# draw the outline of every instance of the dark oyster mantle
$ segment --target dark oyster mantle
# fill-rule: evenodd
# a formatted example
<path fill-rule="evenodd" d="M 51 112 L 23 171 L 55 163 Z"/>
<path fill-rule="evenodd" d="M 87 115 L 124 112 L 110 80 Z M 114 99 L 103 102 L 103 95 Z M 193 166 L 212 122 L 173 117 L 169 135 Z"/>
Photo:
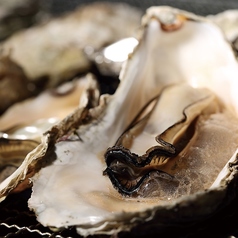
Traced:
<path fill-rule="evenodd" d="M 7 125 L 11 125 L 13 128 L 7 131 L 9 134 L 3 132 L 0 135 L 0 158 L 5 156 L 5 158 L 0 165 L 0 171 L 1 171 L 14 164 L 15 169 L 22 163 L 21 168 L 27 167 L 26 168 L 17 170 L 0 185 L 9 184 L 1 192 L 1 199 L 4 199 L 12 190 L 17 191 L 23 190 L 31 186 L 29 179 L 35 173 L 43 166 L 48 163 L 50 163 L 47 158 L 45 160 L 41 160 L 47 152 L 49 156 L 54 154 L 54 145 L 57 141 L 66 140 L 68 138 L 67 134 L 75 130 L 79 125 L 90 121 L 90 117 L 86 116 L 88 111 L 91 107 L 95 107 L 98 103 L 98 98 L 99 94 L 98 85 L 94 77 L 90 73 L 84 77 L 79 79 L 75 79 L 75 82 L 67 83 L 56 89 L 53 93 L 58 95 L 52 95 L 51 89 L 41 94 L 41 101 L 37 98 L 27 101 L 23 104 L 16 105 L 15 109 L 0 120 L 2 128 Z M 14 121 L 12 114 L 16 111 L 26 113 L 30 108 L 32 113 L 28 113 L 28 118 L 24 121 L 28 124 L 21 124 L 22 117 Z M 44 101 L 45 104 L 42 111 L 38 111 L 34 113 L 34 110 L 39 103 Z M 34 128 L 32 133 L 27 132 L 28 127 Z M 44 120 L 41 119 L 40 124 L 38 117 L 43 116 Z M 68 85 L 71 92 L 65 91 L 65 87 L 69 89 Z M 49 127 L 51 128 L 45 132 L 43 131 Z M 58 117 L 51 118 L 52 114 Z M 62 103 L 62 96 L 64 99 L 64 103 Z M 26 129 L 26 133 L 24 135 L 24 129 Z M 54 111 L 50 110 L 54 107 Z M 73 110 L 73 112 L 69 114 L 68 113 Z M 22 155 L 24 152 L 24 159 Z M 17 123 L 16 125 L 11 123 Z M 35 124 L 30 123 L 35 122 Z"/>
<path fill-rule="evenodd" d="M 148 112 L 142 117 L 139 114 L 133 122 L 133 125 L 119 138 L 115 146 L 107 150 L 105 156 L 107 168 L 103 173 L 108 175 L 115 187 L 123 194 L 127 195 L 145 197 L 150 196 L 165 197 L 165 199 L 172 195 L 167 194 L 161 195 L 161 190 L 165 191 L 167 187 L 173 194 L 175 189 L 179 186 L 179 182 L 174 176 L 178 166 L 177 162 L 170 163 L 171 160 L 176 160 L 187 145 L 192 139 L 196 130 L 196 126 L 199 122 L 199 115 L 209 113 L 214 113 L 219 106 L 219 102 L 215 106 L 213 94 L 203 90 L 195 89 L 186 85 L 175 85 L 164 89 L 161 94 L 155 100 L 155 105 L 148 111 L 147 107 L 151 107 L 151 103 L 147 105 L 144 110 Z M 137 147 L 141 153 L 141 147 L 146 149 L 145 154 L 139 155 L 130 150 L 131 147 L 136 149 L 136 137 L 141 137 Z M 163 129 L 161 118 L 167 121 L 174 121 L 171 125 L 166 126 L 165 132 Z M 151 147 L 148 141 L 150 137 L 154 137 Z M 147 140 L 146 147 L 140 143 Z M 160 182 L 165 184 L 160 188 Z M 156 131 L 162 133 L 157 135 Z M 175 120 L 172 120 L 171 117 L 176 118 Z M 168 106 L 168 97 L 170 99 Z"/>

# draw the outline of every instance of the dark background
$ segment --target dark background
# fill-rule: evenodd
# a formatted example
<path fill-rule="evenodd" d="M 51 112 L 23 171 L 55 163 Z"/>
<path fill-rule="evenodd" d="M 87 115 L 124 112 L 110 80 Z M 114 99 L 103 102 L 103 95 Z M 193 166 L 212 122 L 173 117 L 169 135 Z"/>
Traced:
<path fill-rule="evenodd" d="M 179 8 L 193 12 L 200 15 L 215 14 L 222 11 L 229 9 L 236 8 L 238 9 L 238 0 L 156 0 L 121 0 L 120 2 L 125 2 L 140 8 L 144 10 L 149 7 L 155 5 L 167 5 Z M 80 4 L 89 3 L 93 1 L 83 0 L 46 0 L 50 5 L 51 12 L 55 14 L 59 14 L 68 11 L 72 10 Z M 118 0 L 112 0 L 109 2 L 119 2 Z M 93 2 L 99 2 L 98 0 Z"/>

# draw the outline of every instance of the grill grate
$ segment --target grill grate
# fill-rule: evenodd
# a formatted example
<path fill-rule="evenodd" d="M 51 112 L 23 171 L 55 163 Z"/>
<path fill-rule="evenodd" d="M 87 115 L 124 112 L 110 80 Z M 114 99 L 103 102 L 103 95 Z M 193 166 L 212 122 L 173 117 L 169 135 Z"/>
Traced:
<path fill-rule="evenodd" d="M 27 237 L 32 238 L 80 238 L 81 236 L 77 234 L 75 228 L 73 227 L 59 231 L 53 231 L 48 228 L 41 225 L 37 220 L 33 212 L 28 209 L 27 202 L 31 193 L 30 189 L 21 193 L 8 196 L 7 199 L 0 203 L 0 238 L 8 238 L 12 237 L 23 238 Z M 203 238 L 210 237 L 223 238 L 238 237 L 238 198 L 236 198 L 227 208 L 217 213 L 215 217 L 211 217 L 197 224 L 191 224 L 185 227 L 181 227 L 177 226 L 173 228 L 162 232 L 159 237 L 196 238 L 205 237 Z M 135 238 L 139 235 L 133 234 L 121 234 L 118 238 Z M 100 238 L 104 238 L 109 236 L 99 236 Z M 152 236 L 157 238 L 159 234 Z M 142 235 L 142 237 L 146 237 Z"/>
<path fill-rule="evenodd" d="M 74 228 L 65 229 L 60 231 L 54 232 L 38 223 L 35 216 L 33 212 L 31 212 L 27 206 L 27 201 L 30 196 L 31 190 L 28 190 L 21 193 L 9 196 L 6 200 L 0 203 L 0 237 L 3 238 L 16 237 L 20 238 L 21 237 L 44 238 L 48 237 L 61 238 L 75 238 L 80 237 L 76 232 Z"/>

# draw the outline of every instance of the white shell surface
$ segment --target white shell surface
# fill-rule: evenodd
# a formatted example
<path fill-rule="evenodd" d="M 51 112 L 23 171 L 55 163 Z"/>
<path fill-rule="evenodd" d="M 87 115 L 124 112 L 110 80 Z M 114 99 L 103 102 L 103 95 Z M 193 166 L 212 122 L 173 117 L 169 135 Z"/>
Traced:
<path fill-rule="evenodd" d="M 208 16 L 207 17 L 215 23 L 222 29 L 226 36 L 228 40 L 232 42 L 233 41 L 238 37 L 238 27 L 237 23 L 238 19 L 238 10 L 236 9 L 230 9 L 232 10 L 227 10 L 223 12 L 217 14 Z"/>
<path fill-rule="evenodd" d="M 153 219 L 153 214 L 160 210 L 166 211 L 179 204 L 193 202 L 196 207 L 211 202 L 209 191 L 182 197 L 173 201 L 159 201 L 155 199 L 127 199 L 117 194 L 107 177 L 102 176 L 102 172 L 105 168 L 103 155 L 108 147 L 113 145 L 145 103 L 161 92 L 164 87 L 171 84 L 185 82 L 194 87 L 206 87 L 215 93 L 225 104 L 228 108 L 238 112 L 238 100 L 236 95 L 238 68 L 237 63 L 230 46 L 224 38 L 220 29 L 208 21 L 189 13 L 166 7 L 156 7 L 148 10 L 143 22 L 145 28 L 143 37 L 125 65 L 121 74 L 121 83 L 114 96 L 102 96 L 99 108 L 94 109 L 90 109 L 90 115 L 94 115 L 101 107 L 102 114 L 89 125 L 80 126 L 77 132 L 81 139 L 70 141 L 61 141 L 56 144 L 56 153 L 57 159 L 50 165 L 41 169 L 33 178 L 33 192 L 29 202 L 29 207 L 35 211 L 38 220 L 45 226 L 58 227 L 65 227 L 76 225 L 79 233 L 85 236 L 98 233 L 110 234 L 129 229 L 137 224 L 139 220 L 147 221 Z M 175 31 L 165 32 L 161 29 L 160 16 L 165 14 L 180 14 L 192 19 L 194 21 L 185 20 L 181 28 Z M 222 191 L 226 179 L 231 177 L 232 171 L 227 164 L 212 187 Z M 210 213 L 219 203 L 219 199 L 225 197 L 225 192 L 216 196 L 217 200 L 212 207 L 209 207 Z M 197 213 L 206 214 L 207 209 L 202 210 L 198 209 Z M 233 162 L 237 159 L 234 155 L 229 162 Z M 200 197 L 200 203 L 195 202 Z"/>

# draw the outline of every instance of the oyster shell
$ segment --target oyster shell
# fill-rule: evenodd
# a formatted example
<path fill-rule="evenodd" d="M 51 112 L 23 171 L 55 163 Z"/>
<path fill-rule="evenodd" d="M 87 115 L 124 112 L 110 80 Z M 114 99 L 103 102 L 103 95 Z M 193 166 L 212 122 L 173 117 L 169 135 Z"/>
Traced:
<path fill-rule="evenodd" d="M 49 7 L 47 3 L 46 5 L 46 2 L 39 0 L 34 1 L 26 0 L 21 1 L 15 0 L 11 0 L 7 1 L 1 1 L 0 4 L 1 11 L 0 14 L 0 41 L 4 40 L 15 32 L 18 31 L 23 28 L 26 28 L 34 24 L 38 23 L 48 17 L 49 17 Z"/>
<path fill-rule="evenodd" d="M 48 79 L 48 86 L 52 87 L 56 86 L 61 82 L 69 79 L 80 73 L 84 73 L 89 69 L 91 65 L 90 61 L 85 53 L 90 51 L 99 50 L 103 47 L 122 38 L 135 35 L 134 31 L 140 25 L 140 19 L 142 14 L 140 10 L 126 4 L 118 3 L 108 3 L 95 3 L 82 6 L 72 12 L 60 17 L 52 19 L 45 23 L 20 32 L 14 35 L 1 44 L 2 52 L 9 52 L 11 49 L 11 56 L 14 61 L 23 68 L 27 76 L 31 81 L 35 81 L 40 78 Z"/>
<path fill-rule="evenodd" d="M 49 89 L 45 91 L 38 96 L 15 104 L 6 111 L 0 118 L 0 157 L 1 161 L 0 166 L 0 181 L 7 177 L 7 174 L 11 173 L 20 165 L 27 154 L 31 151 L 39 144 L 40 144 L 43 133 L 56 124 L 72 112 L 76 110 L 82 103 L 84 106 L 85 94 L 86 92 L 90 91 L 95 94 L 94 99 L 98 98 L 99 93 L 97 81 L 95 79 L 93 75 L 89 74 L 83 77 L 75 79 L 71 82 L 65 83 L 54 89 Z M 27 117 L 23 117 L 18 115 L 27 115 Z M 92 101 L 92 105 L 97 102 Z"/>
<path fill-rule="evenodd" d="M 78 233 L 84 236 L 95 234 L 114 234 L 124 231 L 136 232 L 141 235 L 155 233 L 160 229 L 165 229 L 176 224 L 198 221 L 212 214 L 221 206 L 226 206 L 236 194 L 236 190 L 229 194 L 230 189 L 237 188 L 237 153 L 238 131 L 237 121 L 238 105 L 236 96 L 238 65 L 230 45 L 219 28 L 206 19 L 184 11 L 167 7 L 153 7 L 148 10 L 142 21 L 144 29 L 143 34 L 138 45 L 130 56 L 121 73 L 121 82 L 115 94 L 101 96 L 99 105 L 95 107 L 82 107 L 55 127 L 44 134 L 42 142 L 35 150 L 28 154 L 25 160 L 18 170 L 0 185 L 1 197 L 4 198 L 12 188 L 27 176 L 35 174 L 32 178 L 33 190 L 28 206 L 36 213 L 38 221 L 45 226 L 60 228 L 71 226 L 76 226 Z"/>
<path fill-rule="evenodd" d="M 8 132 L 12 136 L 20 133 L 20 128 L 31 125 L 40 128 L 42 126 L 42 131 L 38 135 L 39 138 L 43 132 L 50 128 L 44 128 L 43 126 L 46 124 L 55 124 L 64 118 L 68 115 L 78 107 L 80 106 L 80 101 L 81 97 L 90 86 L 96 88 L 98 88 L 96 80 L 92 74 L 89 74 L 83 77 L 77 78 L 69 82 L 67 82 L 56 88 L 46 90 L 37 96 L 33 98 L 27 99 L 22 102 L 16 103 L 5 112 L 0 118 L 0 131 L 4 132 Z M 22 115 L 20 114 L 26 115 L 27 113 L 28 117 L 27 118 L 23 117 L 16 117 L 16 115 Z M 25 130 L 23 134 L 26 135 L 27 131 Z M 48 121 L 51 117 L 53 120 Z M 28 135 L 27 138 L 31 138 Z M 30 130 L 28 133 L 30 134 Z"/>
<path fill-rule="evenodd" d="M 39 87 L 37 88 L 29 82 L 24 72 L 21 67 L 20 67 L 14 62 L 13 62 L 9 56 L 0 56 L 0 78 L 1 76 L 0 85 L 0 91 L 1 89 L 0 99 L 1 103 L 0 108 L 0 115 L 2 115 L 9 107 L 15 103 L 23 100 L 29 97 L 37 94 L 39 90 Z"/>
<path fill-rule="evenodd" d="M 230 9 L 232 10 L 227 10 L 223 12 L 219 13 L 215 15 L 212 15 L 206 16 L 215 23 L 222 29 L 226 36 L 229 41 L 233 42 L 238 36 L 238 28 L 237 24 L 238 18 L 238 10 L 236 9 Z"/>
<path fill-rule="evenodd" d="M 208 16 L 209 20 L 210 19 L 220 27 L 223 31 L 226 36 L 227 39 L 231 42 L 233 46 L 236 51 L 236 55 L 238 51 L 238 28 L 237 24 L 238 18 L 238 10 L 236 9 L 230 9 L 232 10 L 227 10 L 218 14 Z"/>

